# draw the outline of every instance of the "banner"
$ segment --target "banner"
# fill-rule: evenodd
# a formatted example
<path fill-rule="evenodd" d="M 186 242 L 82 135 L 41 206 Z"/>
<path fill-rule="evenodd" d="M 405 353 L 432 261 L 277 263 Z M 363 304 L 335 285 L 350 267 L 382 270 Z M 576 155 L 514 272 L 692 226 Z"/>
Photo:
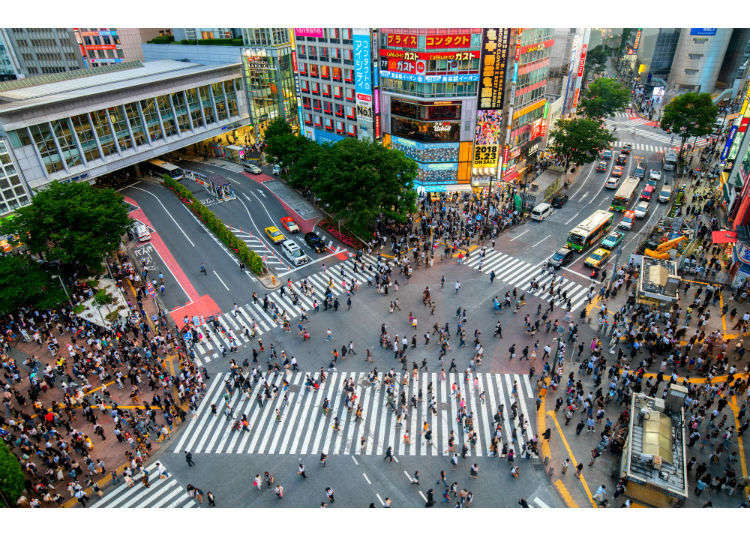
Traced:
<path fill-rule="evenodd" d="M 478 109 L 482 110 L 495 109 L 502 109 L 503 105 L 506 65 L 510 36 L 510 30 L 506 28 L 489 28 L 483 30 L 482 55 L 480 63 L 480 84 Z"/>
<path fill-rule="evenodd" d="M 380 71 L 380 77 L 400 80 L 411 81 L 421 83 L 446 82 L 471 82 L 479 80 L 479 74 L 445 75 L 424 75 L 405 73 L 401 73 L 389 71 Z"/>
<path fill-rule="evenodd" d="M 472 167 L 475 169 L 480 168 L 493 168 L 498 166 L 499 156 L 499 146 L 502 134 L 502 110 L 478 110 L 475 126 L 474 145 L 474 151 Z"/>
<path fill-rule="evenodd" d="M 426 35 L 426 48 L 429 49 L 464 48 L 469 48 L 471 41 L 471 34 L 461 34 L 457 35 Z"/>
<path fill-rule="evenodd" d="M 699 36 L 714 36 L 717 32 L 717 28 L 691 28 L 690 35 Z"/>
<path fill-rule="evenodd" d="M 294 28 L 294 32 L 296 37 L 301 37 L 324 38 L 324 28 Z"/>
<path fill-rule="evenodd" d="M 578 78 L 582 77 L 583 75 L 584 68 L 587 50 L 587 44 L 584 44 L 582 50 L 579 61 Z"/>
<path fill-rule="evenodd" d="M 472 167 L 475 168 L 493 168 L 497 167 L 499 154 L 499 149 L 498 145 L 474 144 L 474 153 Z"/>
<path fill-rule="evenodd" d="M 481 55 L 481 51 L 477 50 L 450 52 L 414 52 L 410 51 L 381 48 L 378 53 L 381 57 L 398 59 L 415 60 L 455 60 L 457 61 L 473 59 L 479 59 Z"/>
<path fill-rule="evenodd" d="M 385 46 L 392 47 L 390 46 L 399 47 L 417 47 L 417 35 L 411 34 L 387 34 L 387 45 Z"/>
<path fill-rule="evenodd" d="M 355 78 L 355 93 L 368 94 L 372 94 L 372 83 L 370 53 L 370 39 L 369 35 L 353 34 L 353 47 Z"/>
<path fill-rule="evenodd" d="M 388 71 L 402 73 L 424 75 L 426 71 L 426 62 L 423 60 L 412 61 L 389 58 L 388 63 Z"/>

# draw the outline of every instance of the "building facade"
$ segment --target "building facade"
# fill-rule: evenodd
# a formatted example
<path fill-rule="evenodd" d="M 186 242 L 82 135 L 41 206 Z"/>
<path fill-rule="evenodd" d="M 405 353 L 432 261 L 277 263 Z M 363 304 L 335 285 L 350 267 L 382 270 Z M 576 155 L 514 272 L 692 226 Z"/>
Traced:
<path fill-rule="evenodd" d="M 30 203 L 31 198 L 26 184 L 21 177 L 17 164 L 14 159 L 7 140 L 0 137 L 0 215 L 4 215 Z"/>
<path fill-rule="evenodd" d="M 216 136 L 247 124 L 249 120 L 246 98 L 242 88 L 241 65 L 205 66 L 183 62 L 159 61 L 142 64 L 138 62 L 98 68 L 105 71 L 100 74 L 82 71 L 77 75 L 47 83 L 42 79 L 18 80 L 0 84 L 0 138 L 10 150 L 14 165 L 24 185 L 33 191 L 55 180 L 64 181 L 90 180 Z"/>
<path fill-rule="evenodd" d="M 430 191 L 441 191 L 470 187 L 480 71 L 480 61 L 483 33 L 481 28 L 428 29 L 424 28 L 381 28 L 378 33 L 380 120 L 385 145 L 403 151 L 418 164 L 417 186 Z M 487 137 L 498 135 L 488 132 Z"/>
<path fill-rule="evenodd" d="M 85 64 L 72 29 L 64 28 L 0 28 L 0 40 L 6 49 L 4 55 L 13 65 L 13 70 L 16 78 L 73 71 L 84 68 Z"/>
<path fill-rule="evenodd" d="M 295 28 L 295 69 L 299 122 L 303 135 L 318 142 L 335 142 L 348 136 L 371 140 L 377 139 L 374 121 L 375 95 L 373 85 L 373 51 L 378 49 L 372 44 L 377 42 L 376 32 L 366 29 L 341 28 Z"/>
<path fill-rule="evenodd" d="M 207 65 L 222 65 L 240 62 L 242 58 L 243 47 L 239 46 L 215 45 L 191 45 L 171 43 L 144 43 L 141 48 L 145 61 L 171 60 L 178 61 L 185 61 Z"/>
<path fill-rule="evenodd" d="M 672 65 L 675 53 L 681 32 L 679 28 L 643 28 L 636 55 L 639 63 L 638 70 L 640 81 L 648 87 L 665 87 Z"/>
<path fill-rule="evenodd" d="M 668 81 L 671 90 L 677 93 L 690 92 L 713 92 L 732 33 L 732 29 L 728 28 L 681 28 Z"/>
<path fill-rule="evenodd" d="M 172 28 L 172 33 L 176 41 L 182 41 L 184 40 L 191 41 L 213 39 L 233 39 L 242 37 L 242 30 L 238 28 Z"/>
<path fill-rule="evenodd" d="M 74 34 L 81 51 L 86 67 L 94 67 L 102 65 L 127 61 L 143 61 L 144 57 L 141 47 L 143 43 L 158 36 L 168 33 L 167 29 L 110 28 L 109 28 L 73 28 Z"/>
<path fill-rule="evenodd" d="M 253 128 L 253 137 L 260 137 L 263 131 L 270 121 L 278 117 L 284 118 L 296 129 L 298 116 L 293 59 L 294 43 L 293 29 L 285 28 L 242 28 L 244 48 L 242 54 L 243 73 Z"/>

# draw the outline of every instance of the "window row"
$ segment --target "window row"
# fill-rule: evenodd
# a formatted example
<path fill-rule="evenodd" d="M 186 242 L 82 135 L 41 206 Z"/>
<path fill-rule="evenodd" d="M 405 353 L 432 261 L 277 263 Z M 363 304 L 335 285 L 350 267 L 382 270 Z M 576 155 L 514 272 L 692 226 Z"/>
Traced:
<path fill-rule="evenodd" d="M 356 138 L 356 125 L 342 121 L 327 118 L 307 112 L 302 114 L 305 126 L 312 126 L 318 128 L 323 128 L 329 131 L 337 133 L 341 135 L 345 134 Z"/>
<path fill-rule="evenodd" d="M 328 84 L 305 80 L 301 80 L 300 85 L 300 89 L 301 93 L 309 93 L 315 95 L 319 95 L 353 101 L 355 96 L 354 88 Z"/>
<path fill-rule="evenodd" d="M 330 67 L 327 65 L 310 64 L 302 62 L 298 62 L 298 73 L 303 76 L 306 76 L 341 82 L 354 83 L 354 70 L 352 69 L 336 67 Z"/>
<path fill-rule="evenodd" d="M 303 108 L 307 110 L 313 110 L 317 112 L 322 112 L 329 115 L 335 115 L 341 117 L 346 117 L 353 120 L 356 119 L 356 107 L 334 103 L 327 101 L 322 102 L 318 99 L 312 99 L 303 96 L 302 99 Z"/>
<path fill-rule="evenodd" d="M 238 115 L 237 94 L 241 89 L 239 80 L 235 79 L 125 104 L 36 125 L 30 127 L 9 132 L 9 139 L 16 148 L 34 143 L 48 174 L 103 158 L 115 153 L 209 125 Z"/>
<path fill-rule="evenodd" d="M 380 82 L 383 90 L 393 91 L 395 92 L 423 97 L 444 97 L 467 96 L 477 95 L 478 91 L 478 82 L 450 82 L 424 83 L 381 78 Z"/>

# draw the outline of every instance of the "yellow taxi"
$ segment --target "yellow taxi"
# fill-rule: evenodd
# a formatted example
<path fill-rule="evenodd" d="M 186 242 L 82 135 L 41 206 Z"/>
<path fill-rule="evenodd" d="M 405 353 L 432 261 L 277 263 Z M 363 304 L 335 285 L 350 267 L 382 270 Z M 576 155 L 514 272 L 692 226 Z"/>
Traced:
<path fill-rule="evenodd" d="M 280 232 L 278 228 L 274 226 L 269 226 L 264 229 L 265 233 L 268 237 L 274 244 L 278 244 L 286 240 L 286 238 L 284 234 Z"/>
<path fill-rule="evenodd" d="M 603 248 L 598 248 L 585 259 L 584 264 L 590 267 L 595 268 L 599 268 L 606 260 L 611 254 L 611 251 Z"/>

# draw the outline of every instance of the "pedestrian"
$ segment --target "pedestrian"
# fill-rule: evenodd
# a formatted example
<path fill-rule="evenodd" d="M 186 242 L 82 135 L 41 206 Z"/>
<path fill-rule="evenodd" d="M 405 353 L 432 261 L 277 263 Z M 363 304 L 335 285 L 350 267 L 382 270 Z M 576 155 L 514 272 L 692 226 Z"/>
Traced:
<path fill-rule="evenodd" d="M 307 478 L 305 471 L 305 467 L 304 465 L 300 463 L 298 466 L 297 474 L 301 476 L 303 478 Z"/>
<path fill-rule="evenodd" d="M 216 507 L 215 498 L 213 494 L 212 491 L 209 490 L 207 493 L 207 497 L 208 503 L 210 507 Z"/>
<path fill-rule="evenodd" d="M 387 447 L 385 455 L 384 460 L 389 462 L 390 463 L 394 462 L 393 449 L 390 445 L 389 447 Z"/>
<path fill-rule="evenodd" d="M 578 478 L 580 478 L 584 467 L 582 462 L 577 465 L 576 470 L 575 476 Z"/>
<path fill-rule="evenodd" d="M 186 450 L 185 453 L 185 458 L 186 462 L 190 468 L 191 467 L 195 465 L 195 464 L 192 458 L 192 454 Z"/>
<path fill-rule="evenodd" d="M 567 458 L 562 462 L 561 474 L 565 475 L 568 469 L 570 461 L 569 458 Z"/>
<path fill-rule="evenodd" d="M 325 491 L 326 494 L 328 498 L 329 503 L 333 503 L 335 502 L 334 491 L 331 487 L 327 487 Z"/>
<path fill-rule="evenodd" d="M 284 495 L 284 488 L 281 484 L 277 484 L 275 488 L 274 489 L 274 494 L 280 499 L 282 499 Z"/>

